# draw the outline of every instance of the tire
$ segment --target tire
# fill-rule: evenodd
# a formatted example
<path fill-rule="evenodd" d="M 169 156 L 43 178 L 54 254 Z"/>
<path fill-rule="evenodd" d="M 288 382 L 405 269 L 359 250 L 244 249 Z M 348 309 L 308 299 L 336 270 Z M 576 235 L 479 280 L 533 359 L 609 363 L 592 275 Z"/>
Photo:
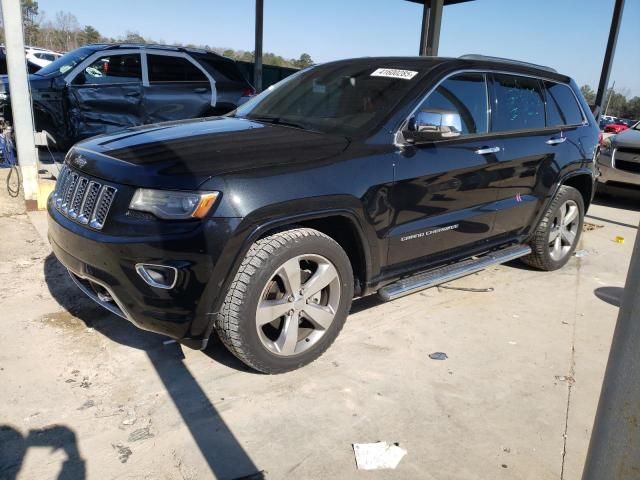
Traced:
<path fill-rule="evenodd" d="M 216 316 L 215 328 L 224 345 L 240 360 L 254 369 L 267 374 L 284 373 L 301 367 L 317 359 L 333 342 L 341 330 L 350 309 L 354 288 L 353 271 L 348 257 L 339 244 L 325 234 L 309 228 L 296 228 L 275 233 L 254 243 L 245 257 L 228 291 L 220 313 Z"/>
<path fill-rule="evenodd" d="M 523 262 L 535 268 L 546 271 L 553 271 L 561 268 L 568 262 L 576 248 L 582 232 L 585 212 L 584 201 L 579 191 L 572 187 L 566 186 L 561 186 L 537 228 L 530 242 L 532 253 L 522 258 Z"/>

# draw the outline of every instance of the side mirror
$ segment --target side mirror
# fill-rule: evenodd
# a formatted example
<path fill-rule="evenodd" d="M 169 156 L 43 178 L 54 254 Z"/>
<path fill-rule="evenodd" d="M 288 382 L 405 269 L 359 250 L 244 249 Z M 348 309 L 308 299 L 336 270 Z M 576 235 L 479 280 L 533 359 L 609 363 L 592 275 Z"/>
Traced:
<path fill-rule="evenodd" d="M 427 142 L 454 138 L 460 136 L 462 131 L 462 124 L 461 117 L 457 111 L 435 110 L 425 110 L 417 112 L 408 122 L 407 129 L 403 132 L 406 139 L 413 143 Z"/>

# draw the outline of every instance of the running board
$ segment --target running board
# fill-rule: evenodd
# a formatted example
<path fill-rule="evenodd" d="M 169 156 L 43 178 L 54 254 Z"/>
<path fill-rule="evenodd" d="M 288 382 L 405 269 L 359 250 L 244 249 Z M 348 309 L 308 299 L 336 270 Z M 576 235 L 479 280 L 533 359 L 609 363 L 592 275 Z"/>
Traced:
<path fill-rule="evenodd" d="M 478 272 L 494 265 L 505 263 L 531 253 L 531 249 L 529 246 L 518 245 L 491 252 L 479 257 L 468 259 L 458 263 L 448 265 L 443 267 L 417 274 L 411 277 L 405 278 L 382 288 L 378 292 L 379 297 L 384 301 L 389 301 L 429 288 Z"/>

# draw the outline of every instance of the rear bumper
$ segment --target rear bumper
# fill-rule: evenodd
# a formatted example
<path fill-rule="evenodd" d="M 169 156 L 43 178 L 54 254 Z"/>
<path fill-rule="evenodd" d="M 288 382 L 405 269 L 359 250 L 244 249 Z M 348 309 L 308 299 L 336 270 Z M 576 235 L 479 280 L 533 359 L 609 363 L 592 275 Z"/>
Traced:
<path fill-rule="evenodd" d="M 213 306 L 218 303 L 221 293 L 219 287 L 225 278 L 216 278 L 217 272 L 216 266 L 223 248 L 240 219 L 210 219 L 197 228 L 180 236 L 165 237 L 158 234 L 154 237 L 119 237 L 90 230 L 71 221 L 55 210 L 49 201 L 49 240 L 55 256 L 69 270 L 76 285 L 92 299 L 112 312 L 130 321 L 140 328 L 169 336 L 193 348 L 200 348 L 211 331 Z M 136 263 L 152 263 L 175 267 L 178 272 L 177 284 L 171 289 L 156 288 L 149 285 L 139 276 L 135 269 Z"/>

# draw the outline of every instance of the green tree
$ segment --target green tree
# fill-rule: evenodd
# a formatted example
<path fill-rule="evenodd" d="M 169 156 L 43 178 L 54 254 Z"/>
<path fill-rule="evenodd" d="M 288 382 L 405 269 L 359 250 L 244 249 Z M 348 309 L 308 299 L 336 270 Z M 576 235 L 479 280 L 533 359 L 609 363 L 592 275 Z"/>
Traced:
<path fill-rule="evenodd" d="M 305 68 L 310 66 L 314 63 L 311 56 L 310 55 L 306 53 L 302 53 L 299 58 L 299 59 L 292 62 L 296 67 L 301 68 Z"/>
<path fill-rule="evenodd" d="M 99 32 L 91 25 L 84 26 L 84 28 L 80 37 L 82 44 L 89 44 L 96 43 L 100 42 L 101 38 L 102 38 Z"/>
<path fill-rule="evenodd" d="M 125 36 L 122 41 L 125 43 L 135 43 L 144 44 L 148 43 L 146 39 L 141 35 L 137 32 L 127 31 L 125 34 Z"/>
<path fill-rule="evenodd" d="M 582 94 L 589 105 L 593 105 L 595 103 L 595 99 L 596 95 L 594 91 L 589 85 L 586 84 L 580 87 L 580 89 Z"/>
<path fill-rule="evenodd" d="M 635 96 L 626 102 L 626 107 L 624 112 L 624 116 L 636 120 L 640 120 L 640 96 Z"/>
<path fill-rule="evenodd" d="M 605 109 L 605 114 L 617 117 L 623 116 L 623 112 L 625 111 L 627 101 L 625 93 L 617 92 L 611 88 L 608 89 L 605 103 L 604 107 Z"/>

